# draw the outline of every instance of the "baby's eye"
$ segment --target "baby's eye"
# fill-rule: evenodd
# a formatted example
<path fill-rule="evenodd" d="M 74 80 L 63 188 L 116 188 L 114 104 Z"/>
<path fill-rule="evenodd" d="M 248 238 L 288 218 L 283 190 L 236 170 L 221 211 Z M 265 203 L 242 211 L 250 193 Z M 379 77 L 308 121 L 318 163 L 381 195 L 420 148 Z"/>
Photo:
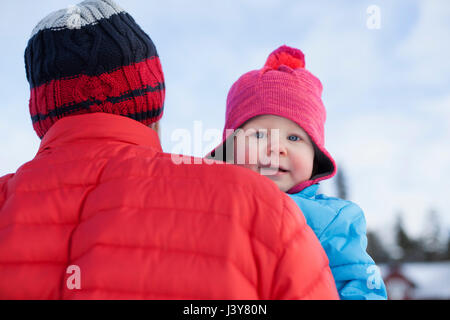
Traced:
<path fill-rule="evenodd" d="M 293 141 L 297 141 L 301 140 L 301 138 L 295 135 L 290 135 L 289 137 L 288 135 L 288 140 Z"/>
<path fill-rule="evenodd" d="M 264 136 L 264 132 L 258 131 L 255 133 L 255 135 L 257 139 L 261 139 L 264 138 L 265 134 Z"/>

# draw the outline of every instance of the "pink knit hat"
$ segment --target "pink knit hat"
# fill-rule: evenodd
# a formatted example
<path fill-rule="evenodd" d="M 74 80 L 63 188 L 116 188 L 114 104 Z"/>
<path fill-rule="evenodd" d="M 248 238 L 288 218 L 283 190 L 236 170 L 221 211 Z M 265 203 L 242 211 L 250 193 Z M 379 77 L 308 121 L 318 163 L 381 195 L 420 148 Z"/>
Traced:
<path fill-rule="evenodd" d="M 286 46 L 281 46 L 270 54 L 263 68 L 259 70 L 253 70 L 241 76 L 232 86 L 227 96 L 226 117 L 222 143 L 207 157 L 225 161 L 228 159 L 226 153 L 230 154 L 234 152 L 232 145 L 234 139 L 228 139 L 233 135 L 233 131 L 239 128 L 247 121 L 256 116 L 267 114 L 277 115 L 291 120 L 298 124 L 309 136 L 313 143 L 315 151 L 314 175 L 310 180 L 302 182 L 290 189 L 287 193 L 296 193 L 311 185 L 334 176 L 337 170 L 335 162 L 324 146 L 324 126 L 326 118 L 326 111 L 321 99 L 322 87 L 321 81 L 308 71 L 304 69 L 305 65 L 304 55 L 300 50 Z"/>

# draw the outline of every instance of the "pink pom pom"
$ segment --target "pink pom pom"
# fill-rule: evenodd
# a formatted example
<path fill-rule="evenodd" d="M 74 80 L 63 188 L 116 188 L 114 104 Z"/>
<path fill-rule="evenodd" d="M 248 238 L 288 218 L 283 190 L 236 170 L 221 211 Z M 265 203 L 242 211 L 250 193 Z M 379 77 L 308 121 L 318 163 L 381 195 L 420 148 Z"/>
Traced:
<path fill-rule="evenodd" d="M 304 54 L 301 50 L 283 45 L 271 53 L 266 61 L 265 66 L 276 70 L 282 65 L 288 66 L 293 69 L 304 68 L 305 66 Z"/>

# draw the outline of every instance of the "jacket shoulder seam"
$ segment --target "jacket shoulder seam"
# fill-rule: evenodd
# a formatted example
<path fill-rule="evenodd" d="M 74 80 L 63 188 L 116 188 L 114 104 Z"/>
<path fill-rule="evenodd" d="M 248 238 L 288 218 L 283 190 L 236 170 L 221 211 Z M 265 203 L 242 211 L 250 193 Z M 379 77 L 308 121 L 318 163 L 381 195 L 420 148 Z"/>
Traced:
<path fill-rule="evenodd" d="M 322 231 L 318 236 L 319 240 L 323 234 L 330 226 L 331 225 L 336 221 L 344 209 L 348 207 L 353 205 L 353 203 L 351 202 L 349 203 L 348 203 L 339 209 L 336 213 L 336 214 L 330 222 L 324 227 Z M 335 211 L 334 209 L 333 211 Z"/>

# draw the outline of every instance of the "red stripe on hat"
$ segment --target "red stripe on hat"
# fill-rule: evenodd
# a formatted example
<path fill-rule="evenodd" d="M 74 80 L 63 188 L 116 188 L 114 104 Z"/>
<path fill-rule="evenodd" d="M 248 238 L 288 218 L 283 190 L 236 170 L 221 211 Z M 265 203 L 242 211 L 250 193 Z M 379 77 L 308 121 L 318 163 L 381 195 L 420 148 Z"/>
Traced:
<path fill-rule="evenodd" d="M 49 117 L 40 120 L 33 123 L 33 127 L 41 139 L 47 131 L 57 120 L 66 116 L 70 116 L 98 112 L 115 114 L 128 117 L 147 125 L 157 121 L 163 116 L 163 106 L 149 110 L 150 109 L 134 112 L 128 112 L 130 109 L 130 100 L 127 100 L 120 103 L 106 103 L 99 105 L 96 104 L 91 106 L 87 109 L 82 109 L 63 115 L 55 117 Z M 159 101 L 161 97 L 155 97 L 155 95 L 149 93 L 134 99 L 138 104 L 144 106 L 150 104 L 155 104 L 155 100 Z"/>
<path fill-rule="evenodd" d="M 134 97 L 135 102 L 132 110 L 125 110 L 130 107 L 130 100 L 113 104 L 105 100 L 108 98 L 123 96 L 132 91 L 141 89 L 147 86 L 158 87 L 160 83 L 164 83 L 164 79 L 160 62 L 159 57 L 152 57 L 141 62 L 120 68 L 114 71 L 95 76 L 78 75 L 80 76 L 67 79 L 55 80 L 32 89 L 30 99 L 30 112 L 32 117 L 38 114 L 45 115 L 60 107 L 82 103 L 88 100 L 102 101 L 101 105 L 112 113 L 121 114 L 122 112 L 127 113 L 133 113 L 148 108 L 149 102 L 155 109 L 161 107 L 164 98 L 164 93 L 160 92 L 149 92 L 142 97 Z M 71 114 L 82 113 L 84 112 L 71 113 Z M 54 120 L 48 124 L 54 123 Z"/>

